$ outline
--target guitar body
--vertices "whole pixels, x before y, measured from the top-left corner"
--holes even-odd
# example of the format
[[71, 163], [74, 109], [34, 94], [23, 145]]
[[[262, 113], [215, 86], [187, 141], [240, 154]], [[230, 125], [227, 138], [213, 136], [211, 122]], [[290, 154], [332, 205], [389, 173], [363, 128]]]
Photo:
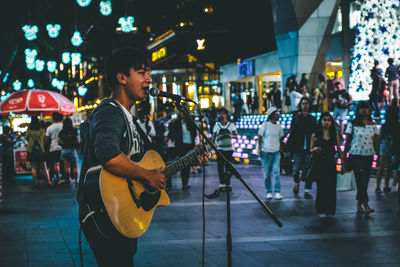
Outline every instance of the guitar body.
[[[95, 211], [91, 219], [93, 219], [95, 224], [99, 230], [104, 236], [109, 237], [115, 236], [119, 234], [128, 238], [136, 238], [143, 234], [148, 228], [151, 222], [156, 207], [160, 205], [169, 205], [170, 200], [165, 190], [157, 191], [149, 188], [136, 180], [132, 180], [116, 176], [112, 174], [100, 167], [94, 167], [89, 169], [85, 177], [85, 193], [91, 211]], [[149, 150], [138, 164], [145, 169], [151, 170], [158, 169], [166, 165], [159, 154], [153, 150]]]

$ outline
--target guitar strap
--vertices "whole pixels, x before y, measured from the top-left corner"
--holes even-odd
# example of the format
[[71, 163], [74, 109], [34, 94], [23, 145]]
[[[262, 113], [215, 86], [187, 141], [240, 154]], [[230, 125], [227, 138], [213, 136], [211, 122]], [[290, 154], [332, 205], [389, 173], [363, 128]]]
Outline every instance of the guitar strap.
[[144, 132], [140, 126], [135, 119], [134, 117], [133, 120], [133, 121], [145, 145], [145, 147], [151, 148], [152, 146], [152, 145], [148, 139], [147, 135]]

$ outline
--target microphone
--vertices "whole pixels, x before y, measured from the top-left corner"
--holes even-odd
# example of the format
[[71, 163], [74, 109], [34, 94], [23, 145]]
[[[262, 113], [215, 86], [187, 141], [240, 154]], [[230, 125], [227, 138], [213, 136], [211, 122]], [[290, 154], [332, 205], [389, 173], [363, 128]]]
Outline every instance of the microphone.
[[195, 101], [191, 99], [189, 99], [180, 95], [178, 95], [163, 91], [161, 91], [158, 89], [154, 87], [149, 90], [150, 95], [151, 95], [154, 97], [164, 97], [169, 98], [175, 101], [184, 101], [191, 102], [195, 103]]

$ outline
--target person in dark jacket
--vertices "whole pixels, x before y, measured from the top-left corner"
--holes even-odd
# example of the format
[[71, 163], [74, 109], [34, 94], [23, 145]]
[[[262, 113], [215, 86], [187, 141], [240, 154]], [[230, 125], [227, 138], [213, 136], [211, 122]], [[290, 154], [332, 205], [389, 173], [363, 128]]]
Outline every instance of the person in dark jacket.
[[[385, 75], [387, 77], [389, 93], [389, 102], [390, 104], [398, 107], [399, 105], [399, 78], [397, 70], [398, 66], [397, 66], [393, 64], [394, 62], [393, 58], [389, 58], [387, 61], [389, 65], [386, 70]], [[393, 102], [392, 101], [392, 96], [394, 97]]]
[[[168, 136], [175, 144], [177, 155], [178, 157], [182, 157], [184, 155], [189, 151], [195, 147], [197, 134], [194, 126], [191, 121], [187, 120], [184, 113], [180, 111], [179, 116], [176, 120], [172, 122], [171, 129]], [[182, 186], [182, 190], [186, 190], [190, 188], [189, 182], [190, 170], [190, 166], [186, 166], [181, 172]]]
[[[95, 256], [98, 266], [134, 266], [133, 257], [136, 253], [137, 243], [137, 238], [128, 238], [122, 235], [106, 237], [92, 218], [89, 200], [90, 196], [85, 190], [83, 178], [89, 168], [101, 165], [107, 171], [117, 176], [138, 181], [157, 191], [165, 189], [166, 185], [165, 175], [163, 173], [163, 169], [149, 170], [136, 163], [144, 151], [142, 138], [130, 110], [136, 102], [145, 98], [149, 87], [152, 82], [151, 75], [150, 61], [140, 50], [132, 48], [123, 48], [115, 51], [106, 61], [106, 77], [112, 89], [111, 98], [103, 101], [92, 113], [88, 123], [88, 137], [82, 139], [86, 147], [82, 165], [77, 198], [79, 203], [79, 217], [83, 232]], [[102, 204], [97, 202], [93, 206]], [[198, 157], [200, 162], [203, 158]], [[208, 155], [203, 159], [207, 160]]]
[[12, 136], [11, 133], [12, 133], [12, 129], [8, 126], [4, 126], [3, 129], [3, 134], [0, 135], [0, 146], [2, 165], [2, 175], [3, 183], [8, 184], [13, 182], [14, 178], [14, 164], [13, 147], [15, 143], [15, 141]]
[[[310, 142], [311, 136], [316, 126], [316, 119], [311, 115], [309, 111], [310, 107], [310, 101], [308, 97], [303, 97], [300, 101], [298, 107], [298, 111], [293, 118], [289, 133], [286, 150], [287, 150], [289, 154], [293, 152], [294, 163], [293, 167], [294, 177], [294, 183], [293, 193], [297, 196], [299, 192], [300, 176], [300, 171], [303, 171], [305, 160], [308, 152], [310, 148]], [[312, 181], [306, 181], [305, 188], [304, 197], [307, 199], [314, 199], [310, 192], [312, 185]]]

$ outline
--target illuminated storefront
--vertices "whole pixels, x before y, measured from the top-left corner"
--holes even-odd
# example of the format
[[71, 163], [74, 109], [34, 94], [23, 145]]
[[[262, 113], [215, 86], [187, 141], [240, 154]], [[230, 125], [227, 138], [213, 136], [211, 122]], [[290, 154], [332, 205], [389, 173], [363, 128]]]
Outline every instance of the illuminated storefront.
[[[206, 50], [207, 48], [205, 39], [196, 39], [193, 35], [180, 32], [176, 30], [169, 30], [155, 39], [146, 46], [150, 54], [152, 63], [152, 74], [153, 86], [165, 91], [184, 96], [200, 103], [200, 107], [204, 109], [210, 108], [213, 102], [218, 107], [223, 106], [222, 95], [222, 87], [220, 81], [219, 70], [215, 68], [214, 63], [210, 63], [205, 60]], [[168, 99], [162, 98], [150, 98], [150, 105], [155, 116], [160, 116], [164, 115], [173, 109], [173, 105]], [[161, 111], [164, 114], [156, 114]]]

